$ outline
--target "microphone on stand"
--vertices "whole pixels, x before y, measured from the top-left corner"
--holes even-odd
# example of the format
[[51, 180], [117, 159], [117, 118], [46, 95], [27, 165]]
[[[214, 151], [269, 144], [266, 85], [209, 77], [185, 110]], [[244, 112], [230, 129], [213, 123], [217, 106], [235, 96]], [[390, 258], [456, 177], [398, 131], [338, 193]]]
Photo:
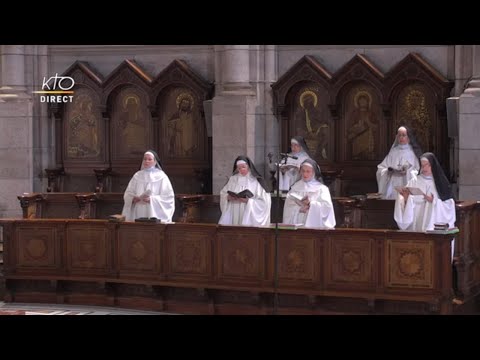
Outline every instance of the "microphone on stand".
[[280, 156], [284, 157], [288, 157], [296, 160], [299, 158], [297, 156], [291, 155], [287, 153], [280, 153]]

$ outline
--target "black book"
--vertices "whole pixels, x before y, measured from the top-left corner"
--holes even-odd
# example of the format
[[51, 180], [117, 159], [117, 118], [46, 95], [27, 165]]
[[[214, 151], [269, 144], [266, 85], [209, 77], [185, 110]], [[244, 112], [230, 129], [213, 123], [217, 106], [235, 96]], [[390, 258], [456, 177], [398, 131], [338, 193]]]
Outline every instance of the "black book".
[[251, 198], [255, 195], [249, 190], [247, 189], [237, 193], [231, 191], [227, 191], [228, 194], [234, 197], [241, 198]]
[[155, 217], [149, 217], [151, 218], [145, 217], [139, 217], [141, 218], [137, 218], [133, 221], [137, 222], [141, 222], [156, 223], [160, 223], [161, 221], [162, 220]]

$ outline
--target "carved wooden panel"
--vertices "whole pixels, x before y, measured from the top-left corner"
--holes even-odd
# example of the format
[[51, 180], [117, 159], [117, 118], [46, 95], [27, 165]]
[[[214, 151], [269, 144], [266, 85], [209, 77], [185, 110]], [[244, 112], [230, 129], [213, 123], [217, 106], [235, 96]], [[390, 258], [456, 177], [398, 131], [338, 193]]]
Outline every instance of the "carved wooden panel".
[[71, 226], [67, 228], [66, 240], [67, 238], [67, 252], [69, 256], [67, 264], [67, 269], [71, 272], [80, 271], [84, 272], [105, 273], [111, 268], [111, 240], [108, 231], [104, 226], [94, 227]]
[[423, 241], [393, 240], [387, 240], [386, 265], [386, 269], [388, 269], [386, 284], [391, 287], [431, 288], [433, 288], [433, 271], [432, 267], [433, 261], [433, 244], [431, 241], [427, 242]]
[[265, 250], [265, 243], [264, 234], [250, 231], [245, 231], [240, 234], [237, 228], [235, 230], [227, 229], [219, 229], [217, 236], [218, 259], [217, 270], [219, 279], [233, 279], [236, 277], [248, 278], [261, 280], [265, 274], [264, 263]]
[[[305, 56], [295, 64], [272, 85], [276, 112], [282, 123], [281, 132], [282, 151], [287, 151], [292, 136], [299, 135], [306, 137], [314, 158], [324, 170], [337, 172], [343, 170], [338, 196], [343, 196], [376, 192], [378, 188], [375, 174], [378, 165], [388, 153], [396, 130], [402, 124], [410, 125], [418, 133], [423, 150], [435, 152], [443, 167], [448, 170], [450, 145], [446, 129], [446, 99], [449, 95], [453, 84], [417, 54], [411, 53], [385, 73], [364, 55], [357, 54], [331, 76], [313, 56]], [[323, 113], [323, 109], [330, 111], [328, 115]]]
[[60, 246], [56, 227], [47, 227], [35, 228], [27, 227], [25, 228], [19, 228], [17, 234], [17, 240], [18, 244], [15, 244], [17, 255], [17, 265], [20, 271], [21, 269], [28, 270], [28, 268], [36, 269], [40, 268], [48, 270], [49, 269], [54, 270], [61, 266], [60, 250]]
[[91, 160], [102, 161], [104, 157], [105, 153], [104, 135], [105, 129], [103, 118], [100, 109], [100, 100], [98, 94], [86, 87], [80, 87], [75, 90], [75, 94], [72, 99], [72, 103], [67, 103], [64, 125], [65, 127], [65, 152], [64, 157], [65, 161], [74, 160]]
[[151, 118], [148, 109], [148, 101], [147, 94], [139, 88], [133, 87], [126, 87], [116, 94], [113, 105], [111, 120], [112, 152], [112, 160], [127, 159], [137, 160], [139, 162], [138, 166], [140, 167], [143, 154], [147, 149], [151, 147]]
[[212, 274], [213, 269], [211, 260], [212, 256], [211, 252], [214, 233], [211, 228], [208, 227], [192, 230], [187, 227], [183, 229], [180, 225], [168, 232], [166, 241], [169, 264], [167, 272], [169, 276], [180, 277], [184, 276], [197, 278], [208, 277]]
[[150, 226], [132, 225], [130, 226], [121, 226], [122, 230], [118, 234], [117, 254], [118, 258], [118, 268], [121, 274], [134, 276], [137, 274], [143, 276], [152, 276], [159, 273], [161, 270], [160, 255], [161, 257], [161, 248], [163, 241], [163, 228], [159, 226]]
[[290, 233], [281, 235], [278, 240], [278, 276], [280, 281], [285, 280], [300, 280], [313, 282], [315, 277], [314, 255], [315, 253], [315, 237], [299, 237], [292, 232]]
[[361, 83], [352, 87], [345, 95], [343, 99], [343, 125], [345, 142], [343, 140], [344, 148], [345, 160], [349, 161], [382, 160], [383, 156], [380, 146], [382, 119], [382, 113], [380, 103], [380, 98], [374, 88], [365, 83]]
[[334, 239], [329, 242], [329, 253], [328, 258], [330, 259], [329, 263], [331, 267], [330, 272], [330, 281], [334, 283], [357, 283], [363, 283], [372, 284], [374, 281], [374, 264], [373, 259], [374, 239]]

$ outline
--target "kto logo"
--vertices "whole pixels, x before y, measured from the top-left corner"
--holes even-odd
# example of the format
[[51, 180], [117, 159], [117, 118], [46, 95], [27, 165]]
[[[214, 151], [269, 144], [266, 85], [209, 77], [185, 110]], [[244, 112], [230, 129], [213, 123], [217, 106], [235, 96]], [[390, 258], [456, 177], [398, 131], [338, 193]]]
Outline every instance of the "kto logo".
[[[74, 87], [75, 83], [74, 79], [72, 77], [64, 76], [58, 76], [58, 73], [49, 78], [43, 77], [42, 91], [34, 91], [34, 93], [43, 94], [47, 95], [40, 95], [40, 102], [55, 103], [67, 103], [73, 101], [73, 97], [74, 91], [70, 90]], [[62, 94], [60, 95], [52, 95], [54, 94]], [[71, 94], [73, 95], [66, 95]]]

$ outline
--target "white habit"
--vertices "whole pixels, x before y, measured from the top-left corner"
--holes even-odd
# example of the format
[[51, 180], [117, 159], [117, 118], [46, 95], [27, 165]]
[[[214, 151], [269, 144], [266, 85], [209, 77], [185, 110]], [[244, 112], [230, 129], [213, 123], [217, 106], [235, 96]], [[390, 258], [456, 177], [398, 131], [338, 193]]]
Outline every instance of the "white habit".
[[[455, 201], [451, 198], [443, 201], [439, 198], [433, 178], [434, 177], [425, 177], [422, 175], [414, 175], [412, 179], [408, 182], [407, 186], [420, 188], [425, 194], [429, 195], [433, 194], [433, 199], [432, 203], [426, 201], [422, 195], [409, 195], [406, 204], [403, 195], [398, 193], [395, 205], [394, 214], [394, 218], [398, 226], [402, 230], [408, 230], [422, 232], [434, 229], [434, 223], [448, 223], [450, 228], [455, 227], [456, 216]], [[453, 260], [454, 244], [452, 240], [452, 258]]]
[[[285, 202], [283, 214], [283, 222], [290, 224], [302, 224], [306, 227], [335, 228], [336, 223], [335, 216], [329, 188], [314, 178], [307, 183], [303, 179], [296, 182], [292, 187], [287, 195]], [[310, 209], [305, 213], [300, 213], [300, 207], [291, 196], [292, 193], [301, 198], [307, 195], [310, 202]]]
[[[144, 217], [155, 217], [165, 222], [171, 222], [175, 208], [175, 195], [170, 180], [163, 170], [156, 168], [137, 171], [130, 181], [124, 194], [124, 207], [121, 214], [126, 216], [126, 221], [133, 221], [137, 218]], [[132, 201], [134, 196], [140, 196], [148, 191], [151, 193], [149, 203], [140, 201], [133, 205]]]
[[[297, 168], [292, 168], [286, 171], [284, 174], [279, 170], [279, 191], [286, 191], [290, 190], [290, 188], [296, 181], [300, 179], [300, 173], [299, 175], [300, 166], [304, 160], [311, 158], [304, 151], [297, 153], [288, 153], [291, 155], [297, 156], [299, 159], [293, 159], [289, 157], [287, 158], [286, 165], [292, 165]], [[283, 166], [283, 160], [279, 167]]]
[[[249, 172], [245, 177], [238, 173], [230, 177], [227, 183], [220, 192], [220, 206], [222, 214], [218, 224], [226, 225], [266, 226], [270, 224], [271, 197], [260, 184], [256, 178]], [[227, 191], [231, 191], [237, 193], [246, 189], [250, 190], [255, 195], [245, 203], [234, 201], [227, 201], [228, 195]]]
[[[382, 199], [396, 199], [397, 193], [394, 186], [405, 186], [412, 177], [412, 172], [417, 172], [420, 168], [419, 160], [413, 151], [410, 144], [401, 145], [400, 144], [393, 147], [383, 161], [377, 167], [377, 172], [376, 174], [378, 186], [378, 192], [382, 194]], [[396, 169], [400, 168], [403, 166], [409, 167], [404, 175], [387, 171], [389, 167]]]

